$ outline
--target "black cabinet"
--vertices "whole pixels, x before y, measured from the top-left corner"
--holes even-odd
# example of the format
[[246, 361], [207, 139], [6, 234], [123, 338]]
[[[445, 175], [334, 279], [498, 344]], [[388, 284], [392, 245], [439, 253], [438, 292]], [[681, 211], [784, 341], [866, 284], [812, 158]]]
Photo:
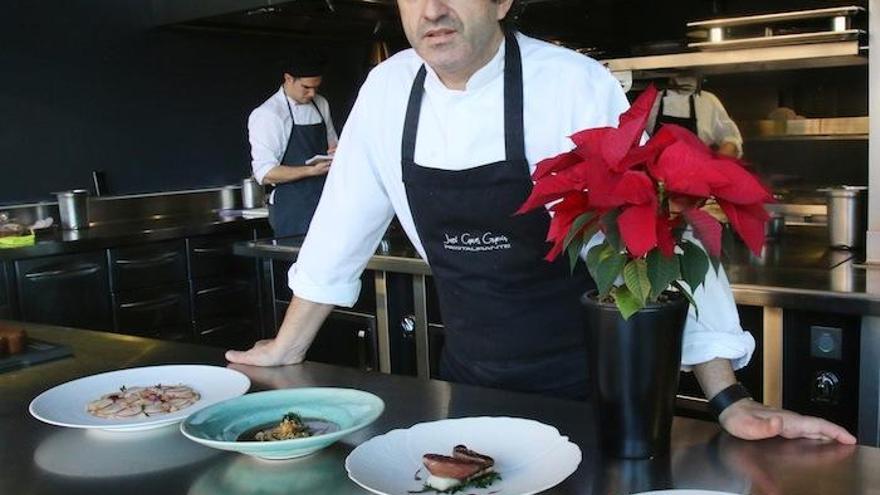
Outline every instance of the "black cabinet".
[[192, 303], [192, 322], [196, 342], [215, 346], [240, 349], [250, 347], [261, 335], [261, 324], [259, 302], [259, 282], [257, 276], [257, 260], [233, 255], [233, 243], [254, 238], [252, 229], [231, 234], [194, 237], [187, 240], [187, 252], [190, 269], [190, 291]]
[[11, 299], [11, 293], [10, 280], [7, 275], [8, 271], [6, 263], [0, 262], [0, 319], [9, 319], [13, 318]]
[[113, 322], [110, 297], [110, 288], [106, 255], [104, 251], [93, 252], [16, 261], [15, 267], [20, 318], [25, 321], [102, 330], [113, 330]]
[[115, 328], [118, 332], [133, 335], [174, 340], [190, 340], [190, 305], [188, 287], [184, 284], [136, 289], [113, 294]]
[[257, 339], [258, 319], [258, 309], [256, 303], [256, 286], [252, 280], [242, 279], [230, 279], [217, 277], [191, 280], [191, 292], [193, 307], [193, 323], [197, 342], [228, 347], [246, 347], [253, 344]]
[[233, 244], [240, 241], [252, 239], [251, 231], [247, 232], [214, 236], [206, 236], [194, 237], [187, 240], [191, 277], [194, 279], [217, 276], [246, 277], [253, 277], [253, 268], [255, 261], [250, 258], [234, 256], [233, 251]]
[[187, 264], [184, 241], [174, 241], [109, 249], [112, 291], [115, 293], [139, 288], [160, 286], [185, 282], [187, 278]]

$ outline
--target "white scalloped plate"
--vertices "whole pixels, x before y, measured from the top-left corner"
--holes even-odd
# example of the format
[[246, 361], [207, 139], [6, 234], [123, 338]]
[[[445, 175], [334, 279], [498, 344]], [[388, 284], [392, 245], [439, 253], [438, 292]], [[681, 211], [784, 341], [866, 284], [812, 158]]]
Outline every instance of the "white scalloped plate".
[[[571, 442], [555, 428], [533, 420], [507, 417], [474, 417], [436, 421], [417, 424], [408, 429], [398, 429], [373, 438], [358, 446], [346, 459], [346, 470], [353, 481], [371, 492], [382, 495], [403, 495], [423, 488], [423, 481], [428, 475], [422, 467], [421, 459], [424, 453], [436, 453], [450, 455], [454, 446], [460, 444], [495, 458], [495, 470], [502, 478], [486, 489], [468, 489], [467, 493], [486, 495], [491, 492], [507, 495], [529, 495], [546, 490], [562, 482], [575, 471], [581, 461], [582, 455], [578, 446]], [[421, 480], [415, 479], [417, 471]]]
[[[224, 367], [200, 365], [163, 365], [119, 370], [85, 377], [70, 381], [52, 388], [40, 394], [30, 403], [29, 410], [34, 417], [49, 424], [73, 428], [99, 429], [115, 431], [137, 431], [156, 428], [180, 422], [191, 414], [212, 404], [244, 394], [250, 388], [250, 380], [240, 372]], [[88, 403], [123, 386], [147, 386], [159, 383], [172, 384], [181, 383], [191, 387], [201, 395], [200, 399], [191, 406], [172, 413], [145, 418], [123, 419], [107, 419], [91, 415], [87, 410]]]

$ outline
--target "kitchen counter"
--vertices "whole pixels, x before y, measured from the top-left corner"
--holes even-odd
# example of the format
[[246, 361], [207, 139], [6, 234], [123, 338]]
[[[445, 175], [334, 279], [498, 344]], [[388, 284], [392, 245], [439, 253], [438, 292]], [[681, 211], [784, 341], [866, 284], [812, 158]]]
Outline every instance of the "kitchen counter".
[[[812, 227], [789, 227], [785, 234], [778, 240], [766, 244], [761, 256], [755, 256], [743, 247], [737, 249], [724, 264], [738, 304], [868, 315], [880, 315], [880, 293], [868, 292], [868, 269], [858, 263], [858, 253], [831, 249], [827, 245], [823, 229]], [[429, 276], [430, 268], [403, 235], [393, 235], [385, 238], [367, 265], [367, 269]], [[283, 260], [295, 260], [303, 238], [287, 238], [258, 240], [254, 242], [240, 242], [235, 247], [235, 254]]]
[[73, 253], [118, 246], [160, 241], [200, 235], [218, 234], [240, 230], [244, 226], [268, 226], [266, 218], [246, 218], [238, 214], [227, 214], [216, 211], [198, 215], [183, 215], [161, 216], [130, 221], [94, 222], [89, 228], [75, 231], [67, 231], [55, 228], [37, 234], [35, 245], [11, 249], [0, 249], [0, 261]]
[[361, 494], [366, 492], [347, 479], [343, 460], [355, 446], [378, 434], [422, 422], [452, 417], [492, 415], [531, 418], [557, 427], [583, 450], [583, 461], [572, 476], [547, 494], [611, 494], [670, 488], [688, 488], [759, 494], [781, 493], [814, 494], [871, 494], [880, 492], [880, 449], [783, 439], [748, 442], [734, 439], [719, 430], [717, 424], [676, 417], [670, 456], [641, 462], [606, 459], [595, 449], [596, 431], [590, 404], [370, 372], [313, 363], [277, 368], [237, 367], [253, 380], [251, 391], [306, 386], [344, 386], [370, 391], [386, 401], [386, 412], [372, 426], [348, 436], [330, 448], [298, 461], [261, 462], [238, 454], [216, 451], [185, 440], [175, 427], [131, 434], [76, 430], [46, 425], [32, 418], [27, 411], [28, 402], [41, 391], [72, 379], [117, 368], [176, 363], [226, 364], [220, 349], [66, 328], [23, 324], [31, 336], [73, 347], [73, 357], [1, 374], [0, 433], [0, 493], [58, 494], [69, 495], [106, 493], [153, 494]]

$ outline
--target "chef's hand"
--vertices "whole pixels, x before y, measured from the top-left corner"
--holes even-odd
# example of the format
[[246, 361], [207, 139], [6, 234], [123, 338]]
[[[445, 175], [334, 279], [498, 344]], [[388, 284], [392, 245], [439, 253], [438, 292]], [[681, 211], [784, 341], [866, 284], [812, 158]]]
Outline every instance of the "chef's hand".
[[734, 158], [738, 158], [739, 152], [737, 145], [731, 142], [723, 142], [718, 148], [717, 152], [721, 155]]
[[742, 399], [724, 410], [720, 416], [719, 420], [724, 429], [732, 435], [743, 439], [754, 440], [780, 436], [791, 439], [796, 438], [805, 438], [839, 442], [845, 444], [855, 444], [857, 439], [841, 427], [823, 419], [799, 414], [794, 412], [770, 407], [750, 399]]
[[333, 155], [335, 152], [337, 148], [337, 145], [329, 146], [326, 154], [331, 155]]
[[284, 348], [276, 339], [258, 340], [251, 349], [244, 351], [228, 350], [225, 355], [226, 359], [232, 363], [236, 363], [259, 366], [277, 366], [302, 363], [305, 357], [305, 353], [298, 352], [294, 349], [288, 347]]
[[317, 176], [326, 175], [329, 171], [332, 160], [323, 160], [321, 161], [315, 162], [315, 164], [310, 167], [310, 174], [313, 176]]

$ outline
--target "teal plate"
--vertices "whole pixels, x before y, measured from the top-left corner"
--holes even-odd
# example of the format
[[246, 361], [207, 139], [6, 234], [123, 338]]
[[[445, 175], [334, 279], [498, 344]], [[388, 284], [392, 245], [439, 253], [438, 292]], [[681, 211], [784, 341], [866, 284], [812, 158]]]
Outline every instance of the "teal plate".
[[[315, 452], [330, 445], [340, 438], [369, 425], [379, 417], [384, 409], [384, 402], [378, 397], [367, 392], [353, 389], [320, 387], [277, 390], [249, 394], [221, 402], [190, 415], [180, 426], [182, 434], [198, 443], [214, 448], [233, 451], [261, 458], [275, 460], [301, 457]], [[261, 428], [277, 425], [286, 413], [297, 413], [318, 433], [310, 437], [276, 441], [238, 440], [242, 436]]]

